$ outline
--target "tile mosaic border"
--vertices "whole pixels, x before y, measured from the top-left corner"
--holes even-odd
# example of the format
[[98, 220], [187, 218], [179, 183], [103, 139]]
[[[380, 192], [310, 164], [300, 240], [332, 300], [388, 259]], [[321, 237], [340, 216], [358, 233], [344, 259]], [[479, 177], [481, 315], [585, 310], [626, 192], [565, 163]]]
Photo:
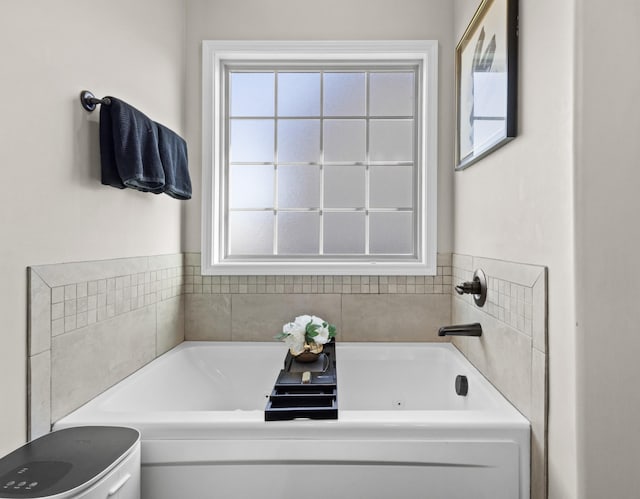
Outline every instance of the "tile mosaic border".
[[[547, 327], [546, 280], [546, 268], [539, 266], [454, 254], [452, 260], [454, 285], [460, 282], [472, 280], [473, 272], [477, 269], [483, 269], [487, 277], [487, 302], [484, 307], [478, 310], [502, 322], [533, 339], [533, 346], [542, 352], [546, 352], [547, 347], [546, 332]], [[451, 289], [452, 294], [469, 305], [475, 306], [472, 295], [459, 296]]]
[[184, 291], [184, 268], [181, 266], [152, 271], [141, 272], [51, 287], [51, 335], [55, 336], [121, 315], [131, 311], [182, 295]]
[[435, 276], [312, 276], [308, 275], [300, 276], [201, 276], [197, 274], [197, 268], [187, 266], [185, 278], [185, 293], [190, 294], [286, 294], [293, 293], [316, 294], [445, 294], [450, 292], [449, 288], [452, 283], [451, 267], [440, 267], [442, 274]]
[[189, 294], [288, 294], [292, 293], [311, 294], [449, 294], [452, 281], [451, 253], [438, 253], [436, 276], [346, 276], [300, 275], [220, 276], [201, 276], [200, 253], [185, 253], [185, 263], [184, 293]]

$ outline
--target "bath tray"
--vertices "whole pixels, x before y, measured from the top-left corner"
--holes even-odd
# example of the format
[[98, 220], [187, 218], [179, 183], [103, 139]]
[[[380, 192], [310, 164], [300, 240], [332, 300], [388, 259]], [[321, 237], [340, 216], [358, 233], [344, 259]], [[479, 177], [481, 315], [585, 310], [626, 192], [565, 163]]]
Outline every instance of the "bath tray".
[[[314, 419], [338, 419], [337, 379], [335, 349], [335, 343], [331, 342], [325, 345], [323, 351], [318, 360], [312, 363], [300, 363], [288, 352], [284, 362], [284, 368], [279, 373], [265, 409], [265, 421], [273, 421], [290, 420], [299, 418]], [[303, 383], [302, 378], [305, 371], [310, 371], [310, 379], [308, 383]]]

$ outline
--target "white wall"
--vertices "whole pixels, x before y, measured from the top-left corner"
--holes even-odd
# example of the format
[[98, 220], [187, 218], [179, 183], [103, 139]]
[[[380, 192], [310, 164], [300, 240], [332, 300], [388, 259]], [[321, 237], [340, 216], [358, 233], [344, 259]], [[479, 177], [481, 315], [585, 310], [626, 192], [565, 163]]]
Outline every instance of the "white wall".
[[[558, 2], [554, 0], [520, 0], [520, 21], [519, 136], [513, 141], [463, 172], [454, 175], [454, 251], [458, 253], [549, 266], [548, 312], [550, 385], [549, 418], [549, 490], [551, 499], [570, 499], [576, 497], [576, 461], [575, 408], [576, 400], [573, 229], [573, 67], [574, 63], [573, 42], [574, 2]], [[480, 1], [476, 0], [455, 0], [455, 39], [459, 40]]]
[[127, 189], [123, 191], [100, 185], [97, 113], [89, 114], [80, 107], [78, 96], [82, 89], [89, 89], [99, 96], [111, 94], [130, 102], [156, 120], [178, 131], [182, 131], [183, 117], [185, 11], [182, 0], [68, 0], [61, 2], [42, 0], [8, 0], [3, 2], [0, 18], [0, 63], [2, 67], [0, 110], [0, 164], [4, 190], [0, 198], [0, 371], [0, 456], [22, 444], [26, 437], [26, 295], [26, 270], [27, 265], [179, 252], [181, 203], [165, 195], [155, 196]]
[[[199, 164], [201, 153], [201, 41], [208, 39], [332, 40], [361, 39], [434, 39], [439, 41], [439, 134], [438, 209], [438, 252], [450, 252], [452, 248], [452, 177], [451, 168], [453, 147], [453, 40], [451, 31], [453, 19], [453, 6], [450, 0], [328, 0], [316, 2], [296, 0], [187, 0], [187, 98], [186, 102], [187, 116], [186, 128], [193, 164]], [[200, 191], [188, 207], [185, 218], [186, 236], [184, 250], [190, 252], [200, 252]], [[194, 192], [202, 185], [199, 172], [193, 172]]]
[[640, 225], [640, 166], [638, 146], [640, 138], [640, 4], [637, 0], [619, 0], [603, 3], [578, 0], [577, 17], [576, 124], [576, 260], [578, 399], [578, 471], [579, 497], [586, 499], [609, 497], [619, 499], [637, 498], [640, 492], [638, 461], [640, 454], [640, 392], [638, 388], [640, 340], [638, 304]]

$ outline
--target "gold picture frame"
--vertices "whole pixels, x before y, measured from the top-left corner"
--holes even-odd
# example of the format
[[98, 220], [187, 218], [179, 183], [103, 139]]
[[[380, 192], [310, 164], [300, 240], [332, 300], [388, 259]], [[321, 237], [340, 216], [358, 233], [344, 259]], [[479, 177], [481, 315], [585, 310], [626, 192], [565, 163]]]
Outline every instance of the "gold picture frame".
[[455, 170], [465, 169], [515, 138], [517, 134], [517, 84], [518, 50], [518, 0], [483, 0], [457, 46], [455, 60], [456, 96], [456, 125]]

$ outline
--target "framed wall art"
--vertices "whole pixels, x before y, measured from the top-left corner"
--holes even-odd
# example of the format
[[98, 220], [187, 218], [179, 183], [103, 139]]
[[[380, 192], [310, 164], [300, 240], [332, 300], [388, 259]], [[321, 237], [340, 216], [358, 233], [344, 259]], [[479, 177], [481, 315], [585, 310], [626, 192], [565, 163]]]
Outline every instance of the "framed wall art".
[[456, 171], [464, 169], [488, 155], [514, 138], [517, 133], [518, 8], [518, 0], [483, 0], [458, 44], [456, 48], [456, 113], [457, 114], [455, 164]]

